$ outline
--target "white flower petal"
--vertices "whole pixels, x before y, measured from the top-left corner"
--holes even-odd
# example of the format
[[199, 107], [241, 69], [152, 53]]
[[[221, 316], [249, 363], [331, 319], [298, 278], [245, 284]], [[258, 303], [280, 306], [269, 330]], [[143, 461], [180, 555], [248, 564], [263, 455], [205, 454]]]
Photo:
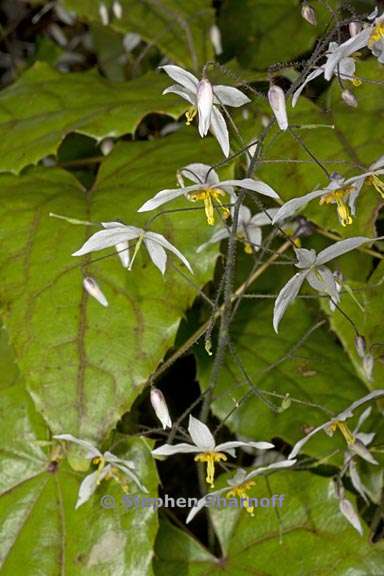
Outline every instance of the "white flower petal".
[[328, 267], [324, 266], [316, 266], [315, 269], [311, 270], [308, 274], [306, 278], [311, 287], [317, 291], [322, 294], [328, 294], [336, 304], [339, 300], [339, 295], [338, 290], [336, 284], [335, 278], [332, 272]]
[[99, 231], [92, 235], [83, 245], [80, 249], [72, 254], [74, 256], [81, 256], [94, 251], [98, 251], [110, 247], [115, 246], [119, 243], [124, 242], [139, 237], [142, 233], [142, 229], [132, 226], [127, 226], [121, 225], [121, 228], [116, 227]]
[[378, 389], [373, 391], [359, 399], [354, 402], [343, 411], [336, 416], [335, 419], [340, 420], [344, 420], [352, 416], [354, 410], [363, 404], [373, 399], [384, 395], [384, 389]]
[[201, 185], [194, 185], [183, 188], [171, 189], [164, 189], [157, 193], [150, 199], [143, 204], [138, 210], [138, 212], [145, 212], [153, 210], [164, 204], [177, 198], [190, 192], [195, 191], [201, 189]]
[[255, 251], [257, 251], [260, 249], [262, 242], [262, 232], [260, 227], [249, 224], [245, 229], [246, 238], [252, 246]]
[[261, 441], [260, 442], [256, 442], [248, 441], [250, 442], [240, 441], [230, 441], [217, 445], [215, 451], [221, 451], [225, 452], [231, 450], [235, 448], [241, 447], [254, 448], [260, 450], [265, 450], [272, 449], [275, 447], [273, 443]]
[[53, 438], [60, 440], [64, 440], [78, 445], [86, 449], [88, 453], [88, 458], [101, 457], [102, 453], [94, 446], [90, 442], [77, 438], [70, 434], [61, 434], [59, 435], [54, 435]]
[[317, 266], [324, 264], [342, 255], [363, 245], [364, 244], [373, 241], [369, 237], [357, 236], [336, 242], [330, 246], [323, 250], [317, 255], [316, 262]]
[[198, 84], [197, 93], [197, 104], [199, 120], [198, 127], [200, 136], [203, 137], [207, 135], [210, 125], [211, 121], [211, 117], [213, 106], [213, 93], [212, 86], [208, 80], [203, 78]]
[[185, 88], [181, 86], [177, 85], [173, 85], [163, 90], [162, 95], [170, 94], [174, 94], [180, 96], [194, 106], [195, 104], [196, 106], [196, 98], [195, 94], [193, 94]]
[[341, 512], [351, 525], [363, 536], [363, 530], [359, 518], [352, 505], [351, 502], [344, 498], [339, 501], [339, 508]]
[[360, 495], [364, 500], [367, 504], [368, 503], [368, 499], [366, 494], [366, 490], [362, 482], [355, 463], [352, 459], [351, 461], [348, 468], [350, 477], [352, 484], [355, 489]]
[[290, 460], [295, 458], [301, 450], [302, 448], [309, 440], [311, 438], [315, 435], [320, 431], [325, 429], [329, 427], [330, 425], [336, 418], [330, 420], [319, 426], [315, 428], [304, 437], [301, 439], [294, 445], [292, 450], [288, 456], [289, 461]]
[[168, 75], [179, 84], [186, 88], [193, 93], [196, 93], [198, 84], [198, 80], [194, 75], [180, 67], [175, 65], [166, 65], [159, 68], [164, 70]]
[[198, 184], [203, 184], [207, 183], [208, 185], [213, 186], [219, 184], [219, 179], [217, 174], [215, 170], [209, 165], [201, 163], [192, 163], [182, 168], [181, 172], [182, 176]]
[[94, 493], [96, 491], [98, 478], [98, 471], [95, 471], [84, 478], [81, 484], [79, 489], [78, 498], [76, 504], [75, 509], [77, 509], [86, 502], [87, 502]]
[[207, 451], [213, 451], [215, 448], [215, 441], [208, 427], [204, 423], [190, 415], [189, 420], [188, 431], [194, 443], [202, 452]]
[[295, 107], [299, 97], [307, 84], [317, 77], [323, 74], [323, 68], [321, 67], [314, 70], [308, 75], [304, 81], [294, 93], [292, 97], [292, 107]]
[[118, 468], [120, 470], [134, 482], [142, 492], [147, 493], [148, 493], [148, 491], [146, 487], [142, 484], [139, 478], [132, 470], [125, 466], [118, 463], [117, 462], [114, 466]]
[[190, 444], [185, 443], [181, 443], [175, 445], [165, 444], [157, 448], [151, 452], [152, 456], [156, 457], [158, 456], [163, 457], [173, 455], [179, 453], [195, 453], [199, 452], [199, 448]]
[[217, 230], [216, 230], [208, 241], [200, 245], [196, 250], [197, 253], [201, 253], [206, 247], [210, 245], [221, 241], [224, 239], [228, 238], [230, 234], [228, 228], [221, 228]]
[[238, 89], [230, 86], [222, 85], [214, 85], [213, 90], [214, 94], [220, 104], [226, 106], [239, 107], [252, 101], [242, 92]]
[[186, 519], [186, 524], [190, 523], [197, 514], [200, 511], [204, 508], [208, 498], [215, 497], [216, 497], [228, 491], [228, 487], [226, 487], [219, 490], [211, 492], [207, 494], [197, 502], [196, 506], [193, 506]]
[[324, 68], [324, 78], [329, 81], [334, 73], [339, 61], [345, 58], [364, 47], [367, 46], [368, 40], [371, 33], [371, 28], [369, 27], [342, 44], [329, 55]]
[[272, 225], [274, 219], [278, 212], [279, 212], [280, 208], [273, 208], [271, 209], [267, 209], [264, 211], [257, 214], [256, 214], [251, 218], [250, 223], [259, 226]]
[[295, 215], [298, 211], [306, 206], [310, 201], [323, 195], [326, 192], [323, 190], [316, 190], [300, 197], [294, 198], [286, 202], [279, 210], [275, 216], [273, 222], [274, 224], [285, 220]]
[[164, 237], [160, 234], [152, 232], [146, 232], [144, 237], [159, 243], [166, 249], [170, 251], [178, 257], [188, 269], [192, 274], [194, 273], [188, 261], [181, 252]]
[[271, 465], [261, 467], [256, 469], [252, 471], [248, 474], [246, 476], [244, 479], [246, 481], [251, 479], [259, 475], [272, 470], [283, 469], [291, 467], [296, 463], [296, 460], [282, 460], [282, 461], [270, 464]]
[[315, 263], [316, 259], [316, 252], [312, 249], [294, 248], [294, 249], [298, 262], [294, 265], [298, 268], [303, 268], [301, 269], [309, 268]]
[[289, 280], [281, 290], [275, 301], [273, 319], [273, 326], [276, 333], [278, 332], [278, 327], [281, 320], [288, 306], [296, 297], [305, 279], [307, 272], [298, 272]]
[[147, 237], [144, 238], [144, 243], [147, 249], [149, 255], [153, 263], [160, 271], [164, 275], [166, 268], [167, 258], [167, 254], [164, 248], [157, 242], [152, 240]]
[[356, 454], [362, 458], [364, 460], [370, 463], [371, 464], [377, 465], [378, 461], [374, 458], [370, 452], [366, 447], [363, 442], [361, 442], [357, 437], [355, 441], [353, 444], [349, 445], [349, 449], [352, 453]]
[[210, 129], [213, 134], [217, 140], [225, 156], [228, 157], [230, 152], [229, 143], [229, 136], [228, 131], [225, 120], [223, 116], [214, 104], [212, 111], [211, 118], [211, 122]]
[[220, 185], [225, 186], [236, 186], [240, 187], [257, 192], [262, 195], [270, 197], [275, 199], [279, 199], [279, 195], [267, 184], [261, 180], [257, 180], [250, 178], [243, 178], [245, 179], [240, 179], [226, 180], [220, 183]]

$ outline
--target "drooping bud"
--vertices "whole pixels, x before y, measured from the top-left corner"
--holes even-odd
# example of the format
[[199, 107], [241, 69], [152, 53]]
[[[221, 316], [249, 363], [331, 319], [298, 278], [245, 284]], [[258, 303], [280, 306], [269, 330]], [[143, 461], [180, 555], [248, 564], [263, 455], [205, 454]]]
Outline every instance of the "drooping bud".
[[358, 354], [361, 358], [365, 358], [367, 347], [365, 337], [360, 335], [356, 335], [354, 340], [355, 348]]
[[316, 13], [313, 7], [306, 2], [303, 2], [301, 8], [301, 14], [304, 19], [310, 24], [314, 26], [318, 25], [317, 24], [317, 18]]
[[95, 279], [91, 277], [85, 277], [83, 281], [83, 285], [88, 294], [95, 298], [99, 303], [105, 307], [109, 306], [108, 305], [108, 301], [98, 285]]
[[110, 154], [114, 146], [114, 142], [112, 138], [105, 138], [100, 145], [100, 148], [103, 155], [106, 156]]
[[221, 55], [223, 52], [221, 37], [221, 33], [220, 30], [217, 25], [213, 24], [210, 29], [209, 32], [210, 39], [216, 55]]
[[363, 359], [363, 370], [365, 375], [368, 380], [372, 380], [372, 376], [374, 365], [374, 357], [370, 354], [366, 354]]
[[172, 422], [169, 413], [167, 405], [163, 394], [160, 389], [155, 388], [151, 388], [150, 398], [151, 404], [154, 410], [157, 417], [160, 421], [162, 425], [163, 429], [170, 428], [172, 427]]
[[213, 104], [213, 91], [212, 86], [208, 79], [204, 78], [198, 83], [197, 92], [197, 104], [199, 119], [199, 132], [201, 137], [204, 137], [208, 132], [210, 126], [211, 116]]
[[362, 29], [362, 25], [361, 23], [357, 21], [354, 21], [349, 24], [349, 32], [351, 37], [353, 37], [360, 33], [360, 32]]
[[104, 26], [107, 26], [109, 23], [109, 14], [108, 9], [104, 3], [105, 2], [101, 2], [99, 5], [99, 14], [101, 22]]
[[283, 89], [276, 85], [271, 85], [268, 92], [268, 99], [271, 107], [274, 114], [279, 127], [282, 130], [286, 130], [288, 127], [288, 122], [286, 108], [285, 95]]
[[340, 511], [350, 524], [362, 535], [363, 531], [359, 518], [350, 501], [344, 498], [339, 501], [339, 507]]
[[358, 102], [356, 98], [353, 93], [350, 90], [346, 89], [342, 91], [341, 96], [344, 102], [349, 106], [355, 108], [358, 106]]
[[112, 10], [115, 17], [120, 20], [122, 17], [123, 13], [123, 9], [121, 3], [117, 0], [115, 0], [112, 5]]
[[128, 52], [132, 52], [140, 43], [141, 41], [141, 37], [138, 33], [130, 32], [125, 35], [123, 39], [123, 45], [124, 49]]

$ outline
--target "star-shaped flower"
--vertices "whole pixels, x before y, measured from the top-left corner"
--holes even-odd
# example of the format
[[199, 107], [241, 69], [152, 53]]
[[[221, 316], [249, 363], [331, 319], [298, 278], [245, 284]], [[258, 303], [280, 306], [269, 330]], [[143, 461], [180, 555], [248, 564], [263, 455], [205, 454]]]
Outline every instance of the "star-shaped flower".
[[232, 478], [227, 479], [227, 486], [219, 490], [211, 492], [200, 499], [190, 512], [186, 520], [187, 525], [196, 515], [206, 504], [211, 499], [225, 493], [227, 498], [236, 497], [245, 499], [245, 505], [247, 512], [253, 516], [253, 506], [247, 506], [247, 492], [255, 485], [254, 478], [274, 470], [292, 467], [296, 462], [296, 460], [283, 460], [279, 462], [273, 463], [267, 466], [262, 466], [255, 469], [248, 473], [243, 468], [238, 468]]
[[[128, 226], [118, 222], [106, 222], [102, 224], [104, 229], [93, 234], [73, 256], [80, 256], [114, 246], [119, 250], [119, 254], [125, 251], [125, 255], [122, 259], [123, 265], [131, 270], [136, 255], [143, 242], [152, 261], [157, 268], [164, 274], [166, 269], [167, 259], [166, 249], [176, 255], [192, 273], [192, 269], [188, 261], [178, 249], [174, 246], [161, 234], [144, 230], [134, 226]], [[132, 258], [130, 260], [129, 249], [129, 242], [133, 240], [137, 240]]]
[[195, 115], [198, 114], [199, 126], [199, 133], [203, 138], [209, 130], [213, 133], [227, 158], [229, 155], [229, 138], [228, 131], [225, 120], [219, 109], [219, 105], [235, 107], [239, 107], [250, 102], [249, 98], [236, 88], [224, 85], [212, 85], [207, 78], [203, 78], [199, 81], [194, 75], [178, 66], [172, 65], [166, 65], [161, 67], [177, 84], [171, 86], [165, 89], [163, 94], [172, 93], [180, 96], [189, 102], [192, 106], [186, 114], [187, 120], [187, 124], [190, 124]]
[[333, 302], [339, 302], [339, 293], [334, 275], [330, 269], [325, 264], [338, 257], [372, 240], [367, 237], [354, 237], [336, 242], [317, 254], [313, 249], [294, 249], [296, 254], [297, 260], [296, 267], [300, 269], [285, 285], [281, 290], [276, 299], [274, 308], [273, 321], [273, 325], [276, 332], [278, 332], [278, 326], [289, 304], [296, 298], [303, 283], [306, 279], [311, 287], [323, 294], [327, 294]]
[[54, 439], [62, 440], [73, 443], [80, 446], [86, 450], [85, 458], [90, 460], [93, 464], [97, 465], [97, 469], [86, 476], [80, 486], [77, 502], [75, 507], [76, 509], [89, 500], [96, 490], [99, 484], [106, 478], [114, 478], [122, 487], [125, 492], [128, 489], [122, 477], [121, 472], [127, 477], [134, 482], [141, 491], [146, 493], [149, 491], [143, 486], [135, 472], [135, 466], [134, 462], [120, 458], [108, 451], [103, 453], [92, 444], [85, 440], [79, 439], [70, 434], [54, 435]]
[[[152, 198], [146, 202], [139, 208], [138, 212], [144, 212], [153, 210], [181, 196], [185, 196], [189, 201], [203, 201], [208, 224], [213, 225], [215, 221], [214, 214], [215, 206], [222, 211], [224, 219], [230, 215], [230, 209], [223, 205], [222, 199], [227, 196], [229, 200], [235, 201], [236, 197], [233, 188], [238, 187], [253, 191], [268, 197], [279, 199], [278, 194], [267, 184], [260, 180], [256, 180], [251, 178], [235, 179], [220, 181], [216, 172], [211, 166], [200, 163], [194, 163], [186, 166], [180, 171], [182, 186], [175, 189], [165, 189], [160, 191]], [[183, 178], [187, 178], [196, 184], [186, 186], [183, 185]]]
[[216, 445], [214, 438], [209, 429], [204, 423], [190, 415], [189, 420], [188, 431], [194, 444], [182, 443], [174, 445], [165, 444], [152, 451], [152, 456], [165, 457], [179, 453], [196, 453], [195, 461], [202, 462], [206, 462], [207, 466], [206, 482], [214, 487], [214, 479], [215, 463], [227, 460], [226, 453], [235, 457], [235, 448], [244, 446], [254, 448], [261, 450], [271, 449], [275, 446], [268, 442], [256, 442], [230, 441]]

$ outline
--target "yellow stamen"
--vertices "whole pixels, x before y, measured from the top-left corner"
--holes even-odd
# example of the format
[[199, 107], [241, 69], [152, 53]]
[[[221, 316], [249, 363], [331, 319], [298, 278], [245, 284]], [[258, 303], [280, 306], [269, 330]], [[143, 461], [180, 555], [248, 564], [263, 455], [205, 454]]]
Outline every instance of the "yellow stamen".
[[230, 210], [223, 205], [219, 197], [221, 196], [225, 196], [225, 194], [222, 190], [213, 188], [205, 188], [200, 191], [192, 193], [188, 195], [188, 199], [194, 202], [199, 201], [203, 201], [208, 224], [212, 226], [215, 222], [214, 215], [214, 205], [213, 201], [217, 202], [218, 205], [222, 212], [223, 218], [226, 219], [230, 216]]
[[326, 430], [326, 431], [329, 435], [333, 435], [333, 434], [337, 428], [339, 429], [346, 441], [349, 446], [355, 442], [355, 438], [349, 428], [345, 422], [339, 421], [334, 421]]
[[368, 47], [371, 48], [375, 42], [379, 41], [384, 38], [384, 22], [381, 22], [376, 25], [369, 38], [368, 43]]
[[252, 254], [253, 252], [252, 245], [250, 243], [246, 242], [244, 244], [244, 252], [247, 254]]
[[367, 178], [367, 180], [376, 190], [384, 199], [384, 184], [381, 179], [377, 176], [376, 175], [372, 175]]
[[197, 114], [197, 110], [195, 107], [191, 107], [185, 114], [187, 121], [186, 120], [186, 125], [189, 126], [196, 115]]
[[255, 485], [255, 481], [250, 480], [240, 485], [233, 488], [225, 494], [227, 498], [238, 497], [244, 499], [244, 506], [248, 513], [252, 516], [254, 516], [254, 506], [250, 506], [249, 504], [247, 491], [251, 489]]
[[210, 487], [214, 487], [215, 462], [226, 461], [228, 457], [224, 454], [219, 452], [205, 452], [207, 453], [202, 453], [195, 456], [194, 460], [198, 462], [207, 462], [207, 469], [206, 482], [212, 486]]
[[354, 189], [352, 185], [329, 192], [320, 198], [320, 205], [324, 204], [337, 203], [337, 212], [342, 226], [346, 226], [352, 224], [352, 218], [348, 206], [345, 202], [345, 197], [349, 195]]
[[362, 84], [362, 80], [358, 78], [355, 75], [352, 79], [352, 84], [356, 87], [360, 86]]
[[94, 459], [93, 457], [92, 463], [95, 465], [97, 465], [97, 484], [101, 484], [100, 483], [99, 477], [101, 472], [105, 466], [105, 462], [104, 458], [100, 457], [95, 457]]

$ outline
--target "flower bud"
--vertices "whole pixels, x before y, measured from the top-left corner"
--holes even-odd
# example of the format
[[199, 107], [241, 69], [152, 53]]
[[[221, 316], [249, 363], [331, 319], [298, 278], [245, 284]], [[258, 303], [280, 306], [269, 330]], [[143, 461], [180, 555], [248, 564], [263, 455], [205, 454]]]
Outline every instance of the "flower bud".
[[372, 376], [374, 365], [374, 359], [372, 355], [370, 354], [366, 354], [363, 359], [363, 371], [367, 379], [370, 381], [372, 380]]
[[101, 2], [99, 5], [99, 14], [101, 22], [104, 26], [107, 26], [109, 23], [109, 15], [108, 10], [104, 2]]
[[361, 525], [360, 520], [352, 505], [350, 501], [344, 498], [339, 501], [339, 507], [340, 511], [351, 525], [362, 535], [363, 534], [363, 530]]
[[346, 89], [342, 91], [341, 96], [344, 102], [349, 106], [355, 108], [358, 106], [358, 102], [356, 98], [353, 93], [350, 90]]
[[205, 136], [208, 132], [210, 124], [213, 104], [213, 91], [212, 86], [208, 79], [204, 78], [198, 83], [197, 92], [197, 105], [199, 117], [199, 132], [201, 137]]
[[117, 0], [115, 0], [112, 5], [112, 10], [115, 17], [120, 20], [122, 17], [123, 13], [123, 9], [121, 3]]
[[356, 335], [354, 340], [355, 348], [359, 356], [363, 359], [366, 354], [366, 348], [367, 350], [366, 341], [364, 337], [365, 336], [357, 335]]
[[154, 410], [157, 417], [160, 421], [162, 425], [163, 429], [170, 428], [172, 427], [172, 422], [169, 413], [167, 405], [163, 394], [160, 389], [155, 388], [151, 388], [150, 398], [151, 404]]
[[283, 89], [276, 85], [271, 85], [268, 92], [268, 98], [269, 102], [278, 124], [281, 130], [286, 130], [288, 127], [288, 121], [287, 117], [286, 108], [285, 95]]
[[114, 142], [112, 138], [106, 138], [101, 142], [100, 147], [101, 151], [104, 156], [106, 156], [110, 154], [114, 146]]
[[310, 24], [314, 26], [318, 25], [317, 24], [317, 20], [316, 13], [313, 7], [306, 2], [303, 2], [301, 8], [301, 14], [304, 19]]
[[362, 29], [362, 25], [360, 22], [354, 21], [349, 24], [349, 32], [351, 37], [353, 37], [357, 35]]
[[108, 306], [108, 302], [105, 296], [98, 285], [95, 279], [91, 277], [85, 277], [83, 281], [83, 285], [88, 294], [94, 298], [102, 305], [106, 307]]
[[220, 30], [217, 25], [212, 25], [209, 31], [209, 33], [210, 39], [216, 55], [221, 55], [223, 52], [221, 37], [221, 33]]

